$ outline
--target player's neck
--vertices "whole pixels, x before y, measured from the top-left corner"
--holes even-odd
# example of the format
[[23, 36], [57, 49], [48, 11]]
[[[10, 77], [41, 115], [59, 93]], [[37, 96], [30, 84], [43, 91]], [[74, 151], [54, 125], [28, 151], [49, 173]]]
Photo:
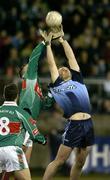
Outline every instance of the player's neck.
[[65, 82], [71, 80], [70, 76], [69, 78], [68, 78], [64, 80]]

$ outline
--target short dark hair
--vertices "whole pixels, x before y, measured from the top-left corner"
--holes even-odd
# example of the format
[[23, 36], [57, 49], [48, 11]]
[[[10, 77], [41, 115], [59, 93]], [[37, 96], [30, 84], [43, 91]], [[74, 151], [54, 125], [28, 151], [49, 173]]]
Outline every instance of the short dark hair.
[[4, 87], [4, 97], [6, 101], [13, 101], [17, 98], [18, 92], [18, 88], [16, 84], [12, 83], [9, 84]]

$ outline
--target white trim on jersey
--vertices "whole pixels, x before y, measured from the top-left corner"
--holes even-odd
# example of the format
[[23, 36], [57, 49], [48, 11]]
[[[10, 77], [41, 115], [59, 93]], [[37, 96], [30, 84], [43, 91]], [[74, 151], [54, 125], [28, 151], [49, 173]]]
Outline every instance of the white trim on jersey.
[[5, 101], [2, 106], [18, 106], [16, 102], [14, 101]]

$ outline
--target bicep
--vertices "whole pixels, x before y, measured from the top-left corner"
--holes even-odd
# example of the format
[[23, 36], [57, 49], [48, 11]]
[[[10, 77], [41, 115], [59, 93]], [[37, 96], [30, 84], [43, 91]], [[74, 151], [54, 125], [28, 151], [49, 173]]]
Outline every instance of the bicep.
[[67, 57], [70, 68], [76, 71], [79, 71], [79, 66], [75, 57], [75, 55], [71, 47], [67, 41], [65, 39], [62, 44], [63, 45], [66, 56]]
[[53, 54], [51, 47], [52, 46], [47, 46], [47, 60], [49, 68], [49, 70], [51, 74], [51, 78], [53, 83], [54, 83], [56, 79], [57, 79], [59, 75], [58, 68], [57, 68], [55, 60]]
[[70, 59], [69, 58], [69, 63], [70, 69], [74, 70], [78, 72], [80, 72], [80, 68], [75, 57]]
[[59, 73], [57, 67], [53, 66], [52, 67], [51, 65], [50, 70], [52, 82], [53, 84], [59, 76]]

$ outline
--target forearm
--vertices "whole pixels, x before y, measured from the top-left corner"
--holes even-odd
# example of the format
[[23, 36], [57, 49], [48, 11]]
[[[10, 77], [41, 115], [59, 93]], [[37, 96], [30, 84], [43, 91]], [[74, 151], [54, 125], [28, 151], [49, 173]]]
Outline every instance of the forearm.
[[41, 144], [45, 144], [46, 142], [46, 140], [44, 136], [38, 131], [37, 126], [36, 129], [35, 127], [31, 133], [28, 134], [30, 134], [30, 138], [31, 138], [33, 142], [37, 142]]
[[29, 119], [23, 119], [23, 124], [25, 128], [26, 132], [27, 130], [29, 134], [31, 139], [34, 140], [36, 135], [40, 134], [39, 133], [38, 129], [36, 125], [36, 121], [34, 120], [30, 117]]
[[64, 49], [66, 57], [69, 59], [67, 60], [75, 58], [74, 53], [73, 55], [73, 51], [71, 47], [67, 41], [66, 40], [62, 40], [61, 43]]
[[31, 138], [33, 142], [37, 142], [41, 144], [45, 144], [46, 142], [46, 140], [44, 136], [39, 132], [37, 127], [32, 128], [32, 131], [30, 133], [30, 138]]
[[28, 68], [26, 74], [26, 78], [30, 79], [34, 79], [37, 78], [38, 64], [39, 60], [40, 60], [43, 53], [45, 49], [45, 44], [41, 43], [35, 47], [31, 54], [29, 59]]
[[62, 45], [64, 49], [65, 54], [68, 60], [68, 62], [70, 66], [70, 68], [74, 69], [79, 71], [79, 66], [76, 60], [75, 56], [71, 47], [67, 41], [62, 39], [60, 42]]
[[59, 75], [57, 67], [54, 59], [53, 52], [52, 53], [51, 45], [47, 45], [47, 60], [49, 68], [51, 75], [52, 82], [54, 82], [57, 78]]
[[31, 119], [27, 121], [25, 121], [24, 126], [26, 130], [27, 130], [29, 134], [31, 139], [32, 139], [33, 142], [38, 142], [42, 144], [45, 144], [46, 143], [46, 139], [45, 138], [39, 131], [36, 124], [36, 121], [32, 119]]

